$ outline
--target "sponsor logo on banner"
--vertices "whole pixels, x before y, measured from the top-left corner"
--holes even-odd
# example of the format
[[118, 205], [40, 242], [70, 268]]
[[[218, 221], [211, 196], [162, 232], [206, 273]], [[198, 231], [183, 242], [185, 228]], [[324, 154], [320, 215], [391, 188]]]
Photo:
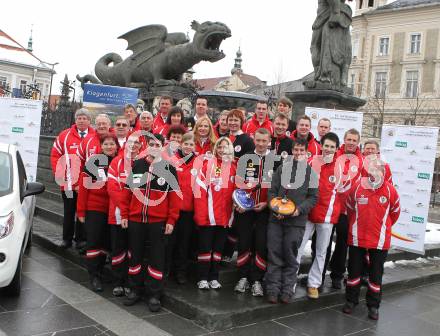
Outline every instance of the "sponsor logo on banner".
[[39, 125], [31, 121], [32, 122], [27, 123], [27, 126], [31, 128], [39, 127]]
[[414, 156], [415, 155], [418, 153], [414, 150], [412, 150], [409, 154]]
[[14, 117], [14, 119], [19, 120], [21, 120], [25, 118], [25, 115], [21, 114], [15, 114]]
[[395, 147], [403, 148], [407, 148], [408, 147], [408, 143], [404, 141], [396, 141], [395, 143]]
[[311, 119], [316, 119], [314, 120], [318, 119], [318, 116], [316, 112], [313, 112], [311, 115]]
[[395, 131], [391, 129], [389, 131], [388, 129], [388, 133], [387, 131], [388, 136], [393, 137], [395, 135]]
[[416, 216], [412, 216], [412, 222], [419, 223], [424, 223], [424, 218], [422, 217]]
[[11, 138], [10, 137], [10, 135], [6, 134], [0, 134], [0, 138], [7, 139]]
[[425, 160], [421, 159], [423, 160], [418, 161], [422, 164], [432, 165], [433, 163], [433, 161], [429, 160]]
[[429, 180], [430, 178], [430, 174], [428, 173], [418, 173], [417, 177], [420, 179], [422, 179]]
[[426, 150], [432, 150], [433, 148], [431, 146], [427, 145], [426, 146], [425, 145], [423, 149]]
[[30, 141], [38, 141], [38, 137], [26, 136], [25, 135], [24, 139]]
[[24, 133], [24, 128], [20, 127], [12, 127], [12, 132], [17, 133]]

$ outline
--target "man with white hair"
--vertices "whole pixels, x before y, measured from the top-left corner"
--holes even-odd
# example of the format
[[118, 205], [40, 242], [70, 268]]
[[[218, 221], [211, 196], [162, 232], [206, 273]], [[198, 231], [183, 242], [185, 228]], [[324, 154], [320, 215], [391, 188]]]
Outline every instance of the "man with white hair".
[[62, 131], [57, 137], [53, 145], [50, 157], [52, 170], [54, 174], [56, 182], [60, 185], [64, 208], [63, 231], [62, 243], [59, 245], [63, 248], [70, 248], [75, 234], [76, 247], [81, 248], [84, 244], [84, 236], [81, 223], [75, 220], [77, 194], [79, 174], [80, 170], [79, 161], [76, 156], [77, 150], [86, 137], [92, 137], [95, 133], [94, 129], [90, 126], [91, 117], [89, 111], [84, 108], [76, 110], [75, 117], [75, 124], [69, 128]]

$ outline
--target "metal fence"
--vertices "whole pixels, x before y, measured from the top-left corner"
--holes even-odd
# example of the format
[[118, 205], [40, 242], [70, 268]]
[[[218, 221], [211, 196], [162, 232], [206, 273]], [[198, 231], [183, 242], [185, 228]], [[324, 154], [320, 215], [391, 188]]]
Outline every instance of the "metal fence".
[[75, 111], [79, 108], [79, 104], [59, 104], [55, 110], [51, 110], [46, 102], [44, 102], [43, 107], [41, 121], [41, 135], [57, 135], [63, 130], [69, 127], [73, 124], [74, 120], [74, 115]]

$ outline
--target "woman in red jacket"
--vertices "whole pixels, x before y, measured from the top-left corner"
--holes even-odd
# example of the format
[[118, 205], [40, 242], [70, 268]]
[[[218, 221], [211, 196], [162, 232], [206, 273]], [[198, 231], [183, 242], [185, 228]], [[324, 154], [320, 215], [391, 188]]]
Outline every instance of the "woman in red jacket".
[[184, 121], [184, 114], [183, 109], [177, 106], [173, 106], [170, 110], [167, 117], [166, 122], [162, 129], [160, 129], [157, 133], [167, 138], [169, 129], [174, 126], [179, 126], [179, 125], [185, 128], [186, 129]]
[[235, 187], [235, 173], [236, 169], [233, 160], [233, 148], [232, 143], [227, 137], [222, 137], [216, 143], [213, 150], [213, 157], [205, 161], [196, 179], [196, 184], [194, 187], [194, 219], [199, 228], [198, 276], [199, 275], [198, 289], [218, 289], [222, 286], [218, 281], [218, 267], [220, 263], [227, 234], [227, 227], [231, 226], [233, 220], [232, 193]]
[[120, 209], [122, 205], [122, 191], [125, 187], [126, 179], [131, 170], [131, 166], [138, 155], [142, 146], [138, 135], [130, 135], [126, 143], [123, 150], [111, 163], [108, 172], [108, 177], [107, 190], [109, 197], [109, 211], [108, 224], [110, 224], [110, 231], [112, 258], [112, 268], [116, 283], [113, 292], [113, 296], [122, 296], [128, 292], [128, 233], [127, 229], [121, 227], [121, 222]]
[[119, 149], [119, 144], [115, 134], [108, 134], [100, 137], [100, 143], [102, 154], [97, 154], [92, 156], [87, 160], [83, 171], [80, 176], [79, 190], [77, 204], [77, 215], [80, 222], [85, 223], [86, 235], [87, 239], [86, 250], [87, 267], [90, 275], [91, 284], [93, 291], [103, 291], [101, 278], [102, 272], [106, 257], [107, 240], [109, 198], [107, 191], [108, 168], [112, 160], [116, 155]]
[[193, 134], [194, 132], [195, 148], [195, 155], [212, 154], [214, 145], [217, 139], [215, 134], [214, 129], [210, 120], [207, 116], [202, 116], [204, 117], [199, 118], [195, 124]]
[[179, 217], [176, 223], [176, 227], [169, 241], [168, 259], [167, 263], [169, 268], [172, 268], [175, 273], [175, 277], [178, 284], [185, 284], [187, 281], [187, 271], [189, 248], [190, 242], [193, 235], [194, 221], [194, 198], [192, 186], [192, 181], [194, 181], [193, 173], [194, 173], [193, 167], [196, 157], [194, 151], [195, 146], [193, 133], [186, 133], [182, 138], [180, 146], [175, 155], [171, 160], [172, 164], [176, 167], [180, 189], [183, 197], [181, 201]]

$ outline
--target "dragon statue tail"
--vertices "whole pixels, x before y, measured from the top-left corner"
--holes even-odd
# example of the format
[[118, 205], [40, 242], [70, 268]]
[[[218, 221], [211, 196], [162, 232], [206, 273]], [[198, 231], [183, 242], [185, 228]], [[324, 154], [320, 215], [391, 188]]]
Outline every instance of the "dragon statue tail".
[[[114, 67], [118, 64], [122, 62], [123, 60], [120, 55], [119, 55], [115, 53], [108, 53], [102, 57], [98, 60], [95, 66], [95, 73], [98, 78], [105, 84], [111, 84], [112, 80], [112, 78], [114, 75]], [[112, 62], [114, 66], [109, 66]]]
[[76, 77], [79, 82], [81, 82], [81, 87], [84, 91], [84, 84], [87, 83], [102, 84], [102, 83], [96, 76], [89, 74], [86, 75], [81, 77], [78, 73], [76, 76]]

